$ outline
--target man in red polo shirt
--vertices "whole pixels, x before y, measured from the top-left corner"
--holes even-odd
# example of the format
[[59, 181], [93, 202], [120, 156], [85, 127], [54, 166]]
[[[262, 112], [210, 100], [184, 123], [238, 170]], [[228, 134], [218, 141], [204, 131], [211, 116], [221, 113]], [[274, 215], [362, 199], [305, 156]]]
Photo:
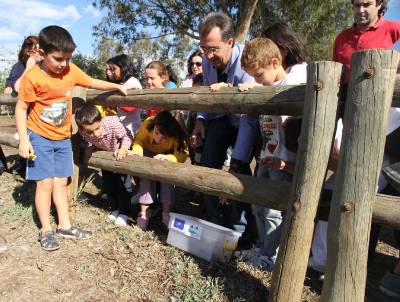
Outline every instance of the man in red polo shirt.
[[333, 50], [333, 61], [341, 63], [345, 65], [345, 82], [348, 82], [351, 57], [353, 52], [365, 49], [380, 48], [390, 49], [400, 38], [400, 22], [385, 20], [383, 16], [387, 9], [387, 0], [352, 0], [354, 19], [354, 25], [340, 33], [336, 38]]

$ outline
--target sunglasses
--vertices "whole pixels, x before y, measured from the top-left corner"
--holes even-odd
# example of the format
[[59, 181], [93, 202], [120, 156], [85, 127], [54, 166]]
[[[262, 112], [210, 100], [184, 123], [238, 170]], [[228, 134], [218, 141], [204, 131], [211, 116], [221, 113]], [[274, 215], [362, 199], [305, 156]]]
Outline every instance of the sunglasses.
[[191, 62], [190, 65], [192, 66], [196, 65], [197, 67], [201, 67], [202, 66], [202, 62]]

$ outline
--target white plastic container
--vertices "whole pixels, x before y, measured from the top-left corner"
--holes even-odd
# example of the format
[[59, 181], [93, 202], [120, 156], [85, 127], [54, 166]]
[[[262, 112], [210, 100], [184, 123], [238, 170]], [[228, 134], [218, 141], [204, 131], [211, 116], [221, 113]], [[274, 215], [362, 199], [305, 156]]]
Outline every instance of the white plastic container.
[[169, 230], [167, 243], [172, 245], [189, 253], [208, 261], [220, 261], [225, 262], [230, 260], [233, 252], [236, 248], [241, 233], [194, 217], [170, 212]]

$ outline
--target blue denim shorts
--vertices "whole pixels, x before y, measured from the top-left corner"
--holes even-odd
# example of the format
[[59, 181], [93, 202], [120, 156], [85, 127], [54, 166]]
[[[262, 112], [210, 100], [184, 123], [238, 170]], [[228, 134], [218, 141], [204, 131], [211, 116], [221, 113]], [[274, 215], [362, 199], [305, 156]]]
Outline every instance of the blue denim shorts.
[[72, 147], [70, 139], [58, 140], [50, 140], [41, 136], [34, 132], [28, 130], [28, 137], [36, 156], [36, 161], [27, 160], [26, 177], [27, 180], [39, 180], [57, 177], [61, 178], [65, 177], [69, 177], [73, 175], [73, 164]]

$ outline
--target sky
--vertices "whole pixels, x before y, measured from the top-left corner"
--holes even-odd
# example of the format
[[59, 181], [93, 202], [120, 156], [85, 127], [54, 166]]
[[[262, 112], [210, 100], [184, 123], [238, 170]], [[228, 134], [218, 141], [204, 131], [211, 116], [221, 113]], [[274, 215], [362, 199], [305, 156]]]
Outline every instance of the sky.
[[[37, 34], [43, 27], [56, 24], [65, 27], [72, 35], [77, 45], [77, 51], [85, 55], [91, 56], [94, 54], [93, 47], [94, 40], [92, 37], [92, 27], [97, 24], [105, 13], [92, 6], [93, 0], [0, 0], [0, 72], [3, 68], [7, 68], [16, 61], [18, 50], [25, 36], [32, 34]], [[400, 0], [390, 0], [389, 5], [389, 9], [385, 15], [386, 19], [396, 20], [400, 21]]]

